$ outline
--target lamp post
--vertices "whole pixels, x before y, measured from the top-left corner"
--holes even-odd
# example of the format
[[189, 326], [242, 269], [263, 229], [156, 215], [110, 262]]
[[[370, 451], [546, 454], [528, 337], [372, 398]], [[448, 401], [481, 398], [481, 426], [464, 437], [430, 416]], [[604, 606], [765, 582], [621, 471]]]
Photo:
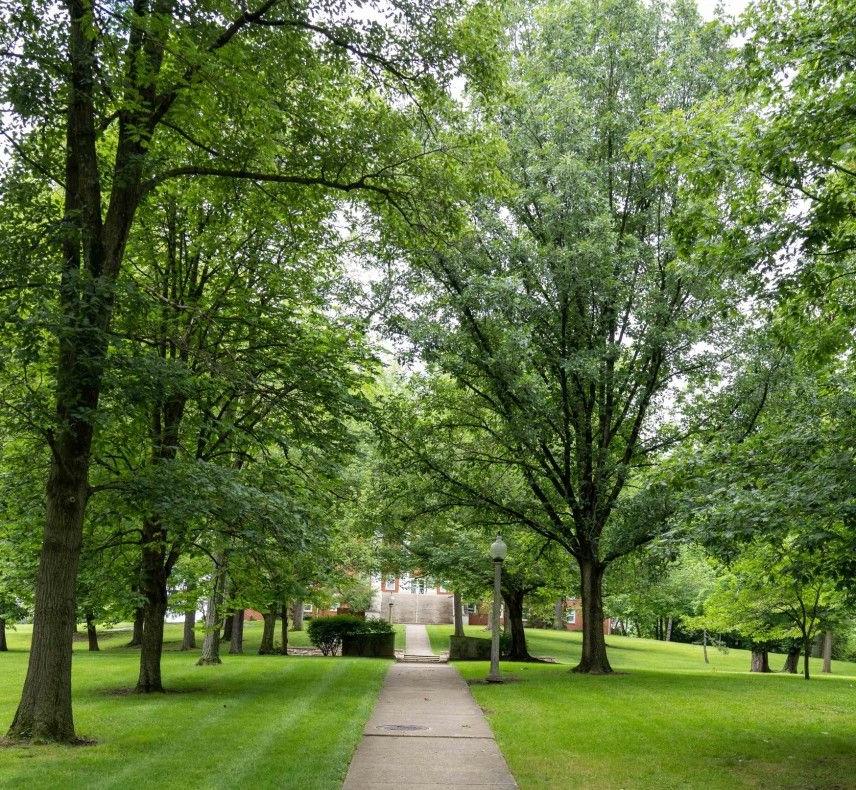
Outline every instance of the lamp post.
[[487, 677], [487, 682], [494, 683], [501, 683], [499, 664], [499, 642], [501, 587], [501, 570], [502, 564], [507, 554], [507, 547], [498, 533], [496, 539], [491, 545], [490, 553], [494, 566], [494, 592], [492, 616], [491, 661], [490, 671]]
[[388, 620], [389, 623], [392, 623], [392, 611], [394, 603], [393, 601], [389, 601], [388, 605], [389, 609]]

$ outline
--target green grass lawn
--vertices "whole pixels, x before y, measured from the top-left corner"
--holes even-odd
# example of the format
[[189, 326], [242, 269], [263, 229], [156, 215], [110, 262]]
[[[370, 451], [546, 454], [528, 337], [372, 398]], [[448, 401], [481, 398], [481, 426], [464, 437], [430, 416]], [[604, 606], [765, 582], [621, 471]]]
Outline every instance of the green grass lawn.
[[[521, 788], [802, 788], [856, 788], [856, 664], [833, 662], [833, 676], [820, 675], [820, 661], [812, 661], [813, 680], [785, 674], [755, 675], [748, 673], [749, 654], [743, 650], [709, 651], [711, 664], [704, 665], [700, 646], [609, 636], [610, 660], [617, 674], [599, 677], [573, 675], [568, 668], [579, 659], [581, 635], [533, 629], [528, 633], [530, 653], [558, 658], [560, 665], [502, 663], [503, 671], [514, 681], [496, 687], [473, 682], [472, 693], [485, 711], [511, 769]], [[455, 664], [467, 680], [479, 681], [488, 673], [486, 662]], [[428, 629], [435, 651], [446, 649], [451, 626], [433, 626]], [[483, 627], [470, 627], [467, 634], [488, 637]], [[785, 659], [776, 656], [770, 663], [779, 668]]]
[[[88, 654], [85, 641], [75, 643], [73, 678], [76, 728], [80, 735], [97, 740], [92, 747], [0, 747], [0, 787], [59, 788], [151, 787], [156, 788], [248, 787], [339, 788], [390, 662], [374, 659], [255, 656], [261, 633], [260, 623], [246, 624], [245, 656], [229, 656], [224, 648], [222, 667], [195, 667], [198, 651], [179, 653], [181, 625], [167, 625], [163, 668], [165, 684], [172, 693], [144, 696], [128, 693], [136, 681], [139, 651], [122, 647], [130, 638], [127, 629], [101, 639], [101, 653]], [[0, 729], [5, 730], [14, 714], [26, 668], [29, 627], [9, 632], [10, 653], [0, 653]], [[290, 634], [290, 645], [308, 645], [305, 631]]]

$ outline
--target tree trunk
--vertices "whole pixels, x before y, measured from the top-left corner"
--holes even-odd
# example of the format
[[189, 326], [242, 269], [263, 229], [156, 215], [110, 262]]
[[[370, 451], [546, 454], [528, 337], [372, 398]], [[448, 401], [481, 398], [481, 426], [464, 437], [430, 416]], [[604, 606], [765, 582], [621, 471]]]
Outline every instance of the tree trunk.
[[803, 672], [805, 680], [810, 680], [810, 673], [809, 669], [811, 648], [811, 639], [806, 635], [804, 638], [803, 648], [804, 658], [803, 667]]
[[304, 612], [303, 607], [303, 601], [297, 601], [293, 603], [292, 610], [292, 622], [291, 629], [294, 631], [302, 631], [303, 629]]
[[709, 664], [708, 650], [707, 647], [707, 633], [706, 628], [703, 632], [703, 649], [704, 663]]
[[505, 659], [515, 661], [528, 661], [532, 658], [528, 652], [523, 621], [523, 606], [524, 594], [519, 591], [504, 591], [503, 596], [506, 606], [505, 610], [510, 626], [511, 641], [509, 651]]
[[159, 523], [152, 519], [148, 519], [143, 523], [142, 538], [142, 564], [141, 591], [145, 597], [143, 629], [139, 674], [136, 690], [141, 693], [162, 692], [161, 663], [163, 643], [164, 620], [167, 607], [167, 584], [169, 572], [166, 566], [165, 546], [166, 536], [165, 531]]
[[226, 642], [231, 642], [232, 638], [235, 612], [233, 611], [227, 612], [223, 622], [223, 627], [221, 641]]
[[85, 616], [88, 641], [88, 648], [90, 652], [96, 652], [100, 650], [98, 642], [96, 626], [95, 625], [93, 613], [87, 612]]
[[582, 612], [583, 620], [582, 626], [583, 640], [581, 661], [572, 671], [583, 673], [604, 674], [613, 672], [607, 658], [605, 638], [603, 628], [602, 581], [604, 569], [593, 560], [580, 560]]
[[277, 616], [276, 608], [271, 611], [263, 614], [264, 621], [263, 632], [260, 645], [258, 651], [258, 655], [269, 655], [275, 653], [274, 643], [274, 639]]
[[281, 614], [281, 625], [282, 645], [281, 649], [283, 655], [288, 655], [288, 607], [283, 604]]
[[833, 646], [833, 635], [831, 631], [827, 630], [824, 633], [822, 656], [823, 660], [822, 673], [831, 674], [832, 644]]
[[196, 608], [185, 611], [183, 639], [181, 648], [182, 652], [197, 648], [196, 639], [195, 627], [196, 617]]
[[244, 619], [245, 611], [242, 606], [233, 614], [233, 621], [232, 632], [229, 651], [230, 654], [243, 654], [243, 641]]
[[140, 647], [142, 643], [143, 626], [144, 618], [144, 607], [142, 606], [136, 607], [131, 640], [127, 643], [126, 647]]
[[8, 650], [7, 640], [6, 633], [6, 622], [4, 618], [0, 617], [0, 652], [7, 652]]
[[196, 665], [214, 665], [222, 663], [219, 655], [221, 610], [225, 594], [226, 578], [226, 559], [224, 551], [215, 556], [214, 562], [215, 566], [211, 595], [209, 599], [206, 615], [206, 632], [203, 644], [202, 653]]
[[463, 623], [462, 606], [460, 592], [454, 591], [453, 597], [454, 635], [460, 637], [465, 635]]
[[564, 598], [558, 598], [554, 605], [553, 629], [562, 631], [565, 630], [564, 615]]
[[671, 638], [673, 623], [673, 618], [670, 616], [668, 619], [666, 629], [665, 641], [670, 642]]
[[757, 646], [753, 646], [751, 652], [751, 664], [750, 671], [758, 673], [766, 673], [770, 672], [768, 650]]
[[798, 664], [801, 650], [799, 643], [792, 643], [786, 655], [785, 663], [781, 671], [792, 674], [796, 674], [798, 670]]
[[[55, 449], [46, 494], [46, 520], [36, 583], [32, 643], [21, 699], [9, 732], [9, 738], [42, 741], [73, 742], [75, 738], [71, 698], [72, 639], [76, 622], [76, 582], [82, 539], [82, 528], [88, 489], [87, 483], [91, 438], [75, 443], [75, 437], [66, 435], [61, 448]], [[57, 410], [63, 414], [62, 402]]]

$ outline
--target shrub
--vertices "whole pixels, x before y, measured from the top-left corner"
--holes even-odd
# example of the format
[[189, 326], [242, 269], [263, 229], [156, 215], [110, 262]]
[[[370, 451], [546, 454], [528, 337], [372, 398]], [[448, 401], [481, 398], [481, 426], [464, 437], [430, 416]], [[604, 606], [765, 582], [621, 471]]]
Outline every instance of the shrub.
[[313, 619], [307, 627], [307, 633], [311, 642], [322, 651], [325, 656], [335, 655], [341, 646], [342, 640], [345, 635], [367, 634], [389, 634], [394, 630], [390, 624], [382, 620], [365, 620], [352, 615], [344, 614]]

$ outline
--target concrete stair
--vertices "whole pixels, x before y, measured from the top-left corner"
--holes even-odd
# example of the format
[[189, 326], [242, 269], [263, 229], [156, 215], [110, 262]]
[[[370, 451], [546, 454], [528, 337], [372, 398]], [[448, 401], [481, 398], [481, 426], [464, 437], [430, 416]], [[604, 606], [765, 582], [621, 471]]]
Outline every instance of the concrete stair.
[[449, 658], [445, 655], [422, 655], [406, 654], [399, 660], [403, 663], [430, 664], [446, 664]]

